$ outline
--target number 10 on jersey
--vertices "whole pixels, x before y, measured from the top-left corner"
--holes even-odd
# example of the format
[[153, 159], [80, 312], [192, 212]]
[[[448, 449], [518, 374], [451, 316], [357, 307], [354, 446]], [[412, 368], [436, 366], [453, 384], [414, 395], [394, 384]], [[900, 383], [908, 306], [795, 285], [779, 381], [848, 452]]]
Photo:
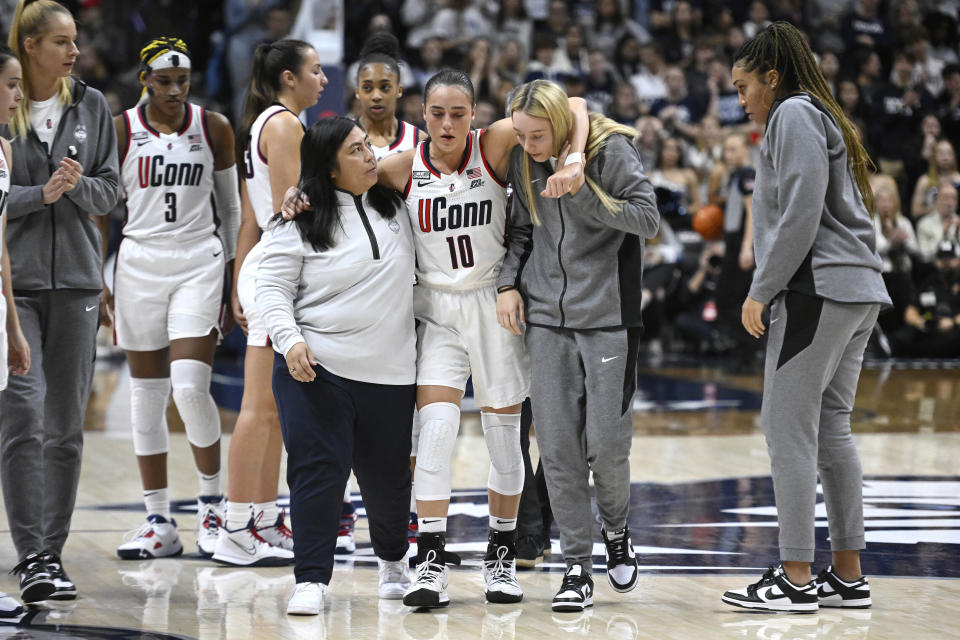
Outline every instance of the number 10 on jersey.
[[446, 238], [451, 259], [453, 269], [474, 267], [474, 256], [471, 241], [469, 234], [463, 234], [455, 238], [451, 236]]

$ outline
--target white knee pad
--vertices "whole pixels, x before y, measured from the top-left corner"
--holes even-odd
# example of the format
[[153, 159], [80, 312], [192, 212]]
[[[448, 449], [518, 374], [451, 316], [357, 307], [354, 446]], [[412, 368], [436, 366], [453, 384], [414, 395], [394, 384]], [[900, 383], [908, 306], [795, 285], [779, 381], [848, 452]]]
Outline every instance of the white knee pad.
[[420, 430], [417, 457], [416, 479], [414, 484], [417, 500], [446, 500], [450, 498], [451, 490], [451, 460], [460, 423], [460, 410], [458, 406], [451, 403], [440, 402], [427, 405], [420, 410]]
[[520, 430], [521, 414], [500, 414], [481, 412], [481, 423], [491, 463], [488, 480], [488, 488], [502, 495], [512, 496], [522, 493], [524, 478], [523, 460], [520, 445]]
[[188, 441], [197, 448], [206, 448], [216, 443], [220, 437], [221, 429], [219, 414], [210, 392], [210, 385], [212, 368], [204, 362], [186, 359], [171, 361], [170, 369], [174, 400], [184, 423]]
[[411, 457], [418, 457], [418, 451], [420, 431], [420, 416], [415, 407], [413, 417], [411, 437]]
[[165, 414], [170, 393], [170, 378], [131, 378], [130, 384], [131, 404], [131, 419], [134, 450], [137, 456], [146, 456], [166, 453], [169, 449], [169, 437]]

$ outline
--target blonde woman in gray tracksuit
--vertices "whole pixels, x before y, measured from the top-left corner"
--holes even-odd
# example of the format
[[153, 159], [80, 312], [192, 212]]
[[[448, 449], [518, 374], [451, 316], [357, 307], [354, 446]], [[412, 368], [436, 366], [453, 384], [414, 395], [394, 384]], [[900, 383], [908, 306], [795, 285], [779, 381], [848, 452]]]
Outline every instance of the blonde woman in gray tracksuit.
[[632, 439], [631, 403], [636, 384], [637, 347], [642, 327], [640, 312], [643, 239], [655, 236], [660, 223], [653, 187], [643, 172], [639, 153], [632, 143], [634, 130], [592, 113], [584, 161], [586, 185], [570, 195], [549, 199], [541, 189], [559, 161], [572, 122], [566, 94], [554, 83], [538, 80], [519, 87], [509, 107], [520, 144], [511, 154], [510, 179], [515, 188], [508, 235], [508, 248], [498, 280], [498, 319], [502, 327], [524, 336], [532, 366], [531, 397], [540, 453], [567, 571], [551, 606], [554, 611], [581, 611], [593, 604], [592, 558], [594, 523], [590, 501], [589, 476], [593, 474], [607, 558], [607, 580], [617, 592], [631, 591], [637, 584], [638, 570], [627, 525], [630, 486], [629, 456]]

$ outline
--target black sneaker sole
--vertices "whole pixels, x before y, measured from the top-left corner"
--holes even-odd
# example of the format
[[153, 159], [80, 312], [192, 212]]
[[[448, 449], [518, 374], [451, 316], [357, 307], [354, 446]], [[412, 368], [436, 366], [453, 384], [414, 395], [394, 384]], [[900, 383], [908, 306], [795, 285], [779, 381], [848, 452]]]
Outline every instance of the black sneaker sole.
[[585, 609], [593, 606], [593, 599], [591, 598], [585, 603], [558, 603], [556, 602], [552, 603], [552, 610], [555, 612], [563, 612], [576, 613], [583, 612]]
[[77, 599], [77, 591], [74, 587], [74, 589], [64, 590], [58, 590], [54, 592], [54, 594], [48, 597], [48, 600], [69, 601]]
[[56, 591], [56, 587], [52, 580], [42, 580], [34, 583], [26, 587], [21, 589], [21, 600], [25, 603], [32, 603], [46, 600]]
[[724, 603], [734, 606], [754, 611], [761, 611], [783, 613], [812, 614], [817, 613], [819, 609], [818, 603], [802, 603], [780, 604], [739, 600], [725, 596], [720, 597]]
[[485, 594], [486, 601], [489, 603], [500, 604], [509, 604], [521, 602], [523, 598], [523, 594], [516, 596], [514, 595], [496, 592], [491, 592], [487, 591]]
[[420, 608], [440, 608], [449, 606], [449, 598], [445, 593], [441, 599], [441, 594], [427, 589], [422, 589], [405, 595], [402, 601], [405, 606]]

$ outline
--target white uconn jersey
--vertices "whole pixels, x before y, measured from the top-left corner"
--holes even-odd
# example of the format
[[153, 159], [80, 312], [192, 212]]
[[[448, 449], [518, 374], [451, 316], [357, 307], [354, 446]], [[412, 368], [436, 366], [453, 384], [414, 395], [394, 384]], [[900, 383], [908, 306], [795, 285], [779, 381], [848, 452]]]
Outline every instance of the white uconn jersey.
[[398, 125], [396, 139], [389, 145], [381, 147], [373, 145], [370, 146], [378, 162], [388, 155], [399, 153], [406, 151], [415, 147], [418, 141], [419, 135], [419, 131], [417, 127], [398, 119], [397, 121]]
[[479, 142], [482, 130], [473, 130], [468, 136], [466, 149], [460, 165], [455, 173], [443, 175], [429, 162], [427, 141], [419, 143], [415, 152], [411, 175], [404, 194], [414, 233], [417, 261], [417, 274], [420, 283], [443, 288], [469, 289], [491, 284], [495, 281], [505, 252], [506, 194], [505, 185], [497, 179], [483, 157]]
[[[285, 112], [294, 113], [279, 103], [269, 107], [259, 114], [251, 126], [250, 133], [250, 142], [244, 154], [244, 175], [248, 195], [258, 224], [261, 229], [266, 229], [268, 222], [275, 213], [271, 188], [268, 161], [262, 154], [260, 148], [260, 140], [263, 129], [267, 123], [273, 116]], [[299, 157], [299, 149], [289, 150]]]
[[179, 131], [168, 134], [160, 133], [147, 123], [144, 104], [123, 112], [128, 132], [127, 147], [122, 159], [121, 176], [127, 199], [127, 217], [123, 229], [124, 236], [139, 240], [167, 242], [178, 245], [215, 234], [216, 220], [212, 199], [214, 164], [213, 146], [207, 129], [204, 108], [187, 102], [185, 123]]

